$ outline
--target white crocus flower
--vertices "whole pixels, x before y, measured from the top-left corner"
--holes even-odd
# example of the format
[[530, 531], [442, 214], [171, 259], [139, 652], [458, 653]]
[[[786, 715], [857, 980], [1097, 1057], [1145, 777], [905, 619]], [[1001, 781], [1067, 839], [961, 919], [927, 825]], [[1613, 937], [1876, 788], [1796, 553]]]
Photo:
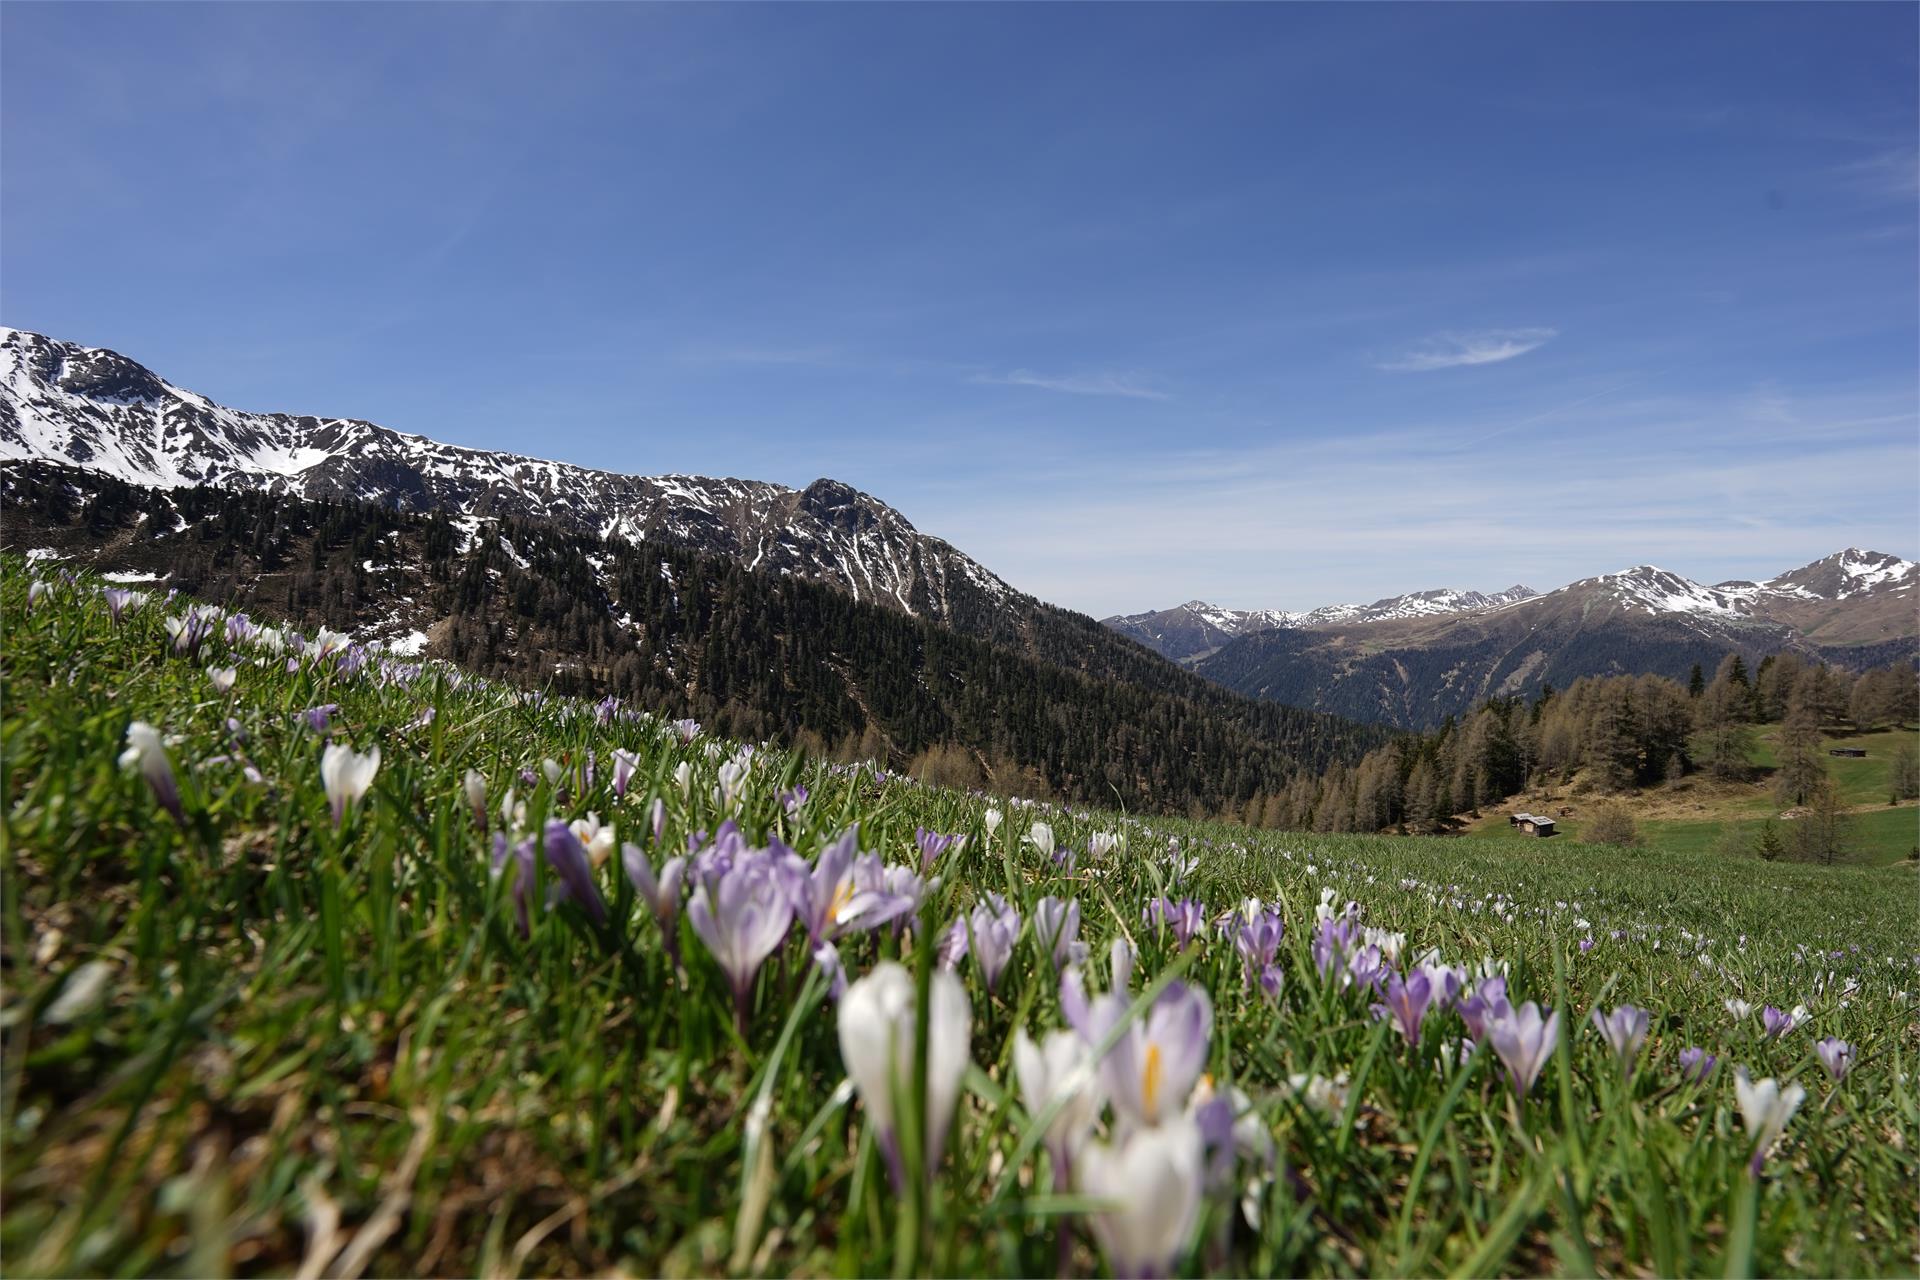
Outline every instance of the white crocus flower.
[[1055, 838], [1051, 825], [1036, 821], [1031, 827], [1025, 839], [1036, 848], [1044, 858], [1051, 858], [1055, 849]]
[[362, 799], [370, 787], [381, 760], [381, 750], [377, 745], [365, 753], [359, 753], [342, 743], [331, 743], [324, 749], [321, 764], [322, 779], [331, 806], [335, 827], [341, 824], [348, 809]]
[[1089, 1141], [1077, 1155], [1076, 1179], [1080, 1193], [1107, 1206], [1090, 1214], [1091, 1227], [1114, 1275], [1161, 1275], [1169, 1273], [1188, 1247], [1202, 1202], [1204, 1146], [1198, 1126], [1183, 1112], [1158, 1125], [1137, 1127], [1117, 1145]]
[[211, 685], [216, 693], [224, 695], [232, 690], [237, 678], [237, 669], [233, 667], [209, 667], [207, 672]]
[[[897, 1184], [906, 1177], [898, 1141], [897, 1116], [905, 1097], [896, 1098], [895, 1089], [912, 1089], [916, 1018], [914, 976], [900, 963], [888, 961], [848, 986], [838, 1010], [838, 1033], [843, 1060], [877, 1133]], [[963, 1078], [970, 1061], [970, 1011], [963, 983], [952, 971], [940, 970], [931, 975], [931, 1006], [926, 1051], [925, 1145], [926, 1165], [930, 1172], [941, 1156]]]
[[484, 777], [476, 770], [468, 768], [463, 777], [463, 786], [466, 799], [475, 816], [477, 824], [484, 829], [487, 821], [486, 808], [486, 783]]
[[613, 824], [602, 824], [596, 813], [590, 813], [583, 819], [578, 819], [570, 824], [570, 829], [586, 848], [593, 866], [597, 868], [605, 863], [616, 847], [616, 830]]
[[1014, 1067], [1023, 1105], [1031, 1117], [1038, 1117], [1056, 1098], [1065, 1099], [1049, 1125], [1044, 1139], [1054, 1165], [1056, 1185], [1064, 1185], [1073, 1154], [1090, 1132], [1101, 1100], [1097, 1079], [1086, 1042], [1077, 1032], [1054, 1030], [1038, 1045], [1023, 1030], [1018, 1031], [1014, 1048]]
[[1768, 1077], [1756, 1082], [1750, 1079], [1745, 1068], [1736, 1068], [1734, 1084], [1738, 1103], [1746, 1129], [1755, 1146], [1752, 1158], [1752, 1167], [1756, 1175], [1764, 1159], [1806, 1097], [1805, 1089], [1795, 1082], [1782, 1088], [1774, 1078]]
[[990, 808], [985, 811], [984, 818], [984, 824], [989, 838], [993, 835], [1001, 824], [1003, 817], [1001, 811], [996, 808]]
[[687, 794], [690, 788], [692, 773], [690, 762], [682, 761], [676, 767], [673, 772], [673, 777], [676, 784], [683, 796]]

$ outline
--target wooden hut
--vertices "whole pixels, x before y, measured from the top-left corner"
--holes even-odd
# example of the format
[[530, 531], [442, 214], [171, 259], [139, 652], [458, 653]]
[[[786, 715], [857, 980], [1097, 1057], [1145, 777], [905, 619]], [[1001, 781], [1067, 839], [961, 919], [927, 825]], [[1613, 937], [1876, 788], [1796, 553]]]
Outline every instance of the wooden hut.
[[1555, 834], [1556, 826], [1554, 819], [1527, 813], [1515, 813], [1510, 815], [1510, 825], [1517, 827], [1522, 835], [1541, 837], [1549, 837]]

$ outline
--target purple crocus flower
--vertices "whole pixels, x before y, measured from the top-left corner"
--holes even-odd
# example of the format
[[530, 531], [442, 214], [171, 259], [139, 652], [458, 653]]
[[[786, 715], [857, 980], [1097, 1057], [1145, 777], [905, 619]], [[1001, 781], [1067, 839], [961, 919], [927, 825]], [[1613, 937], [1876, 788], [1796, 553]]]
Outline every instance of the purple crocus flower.
[[323, 704], [309, 709], [301, 713], [308, 728], [316, 734], [325, 734], [329, 732], [332, 716], [340, 710], [338, 704]]
[[957, 852], [965, 847], [966, 837], [960, 834], [944, 835], [922, 827], [916, 827], [915, 840], [922, 856], [921, 869], [923, 874], [930, 872], [935, 863], [948, 852]]
[[230, 645], [237, 645], [250, 639], [257, 629], [246, 613], [239, 613], [227, 618], [225, 629], [227, 640]]
[[1233, 927], [1234, 945], [1242, 960], [1245, 986], [1251, 987], [1266, 970], [1273, 967], [1284, 932], [1283, 919], [1277, 912], [1262, 910], [1249, 915], [1235, 915]]
[[690, 743], [698, 736], [701, 730], [700, 722], [690, 719], [680, 719], [671, 722], [670, 726], [679, 737], [683, 743]]
[[787, 815], [791, 817], [796, 816], [806, 804], [810, 794], [809, 789], [803, 785], [797, 785], [791, 789], [780, 792], [777, 797]]
[[687, 905], [688, 919], [729, 980], [735, 1000], [736, 1025], [745, 1033], [753, 982], [761, 965], [780, 945], [793, 918], [793, 905], [788, 884], [772, 857], [766, 851], [753, 850], [728, 860], [724, 870], [701, 877]]
[[186, 824], [178, 786], [161, 735], [150, 725], [140, 720], [129, 725], [126, 734], [127, 746], [118, 759], [121, 768], [138, 769], [149, 785], [157, 800], [183, 828]]
[[107, 607], [112, 625], [117, 626], [121, 623], [123, 615], [129, 605], [136, 605], [145, 601], [146, 597], [143, 593], [115, 588], [107, 588], [103, 593], [103, 598]]
[[596, 925], [605, 925], [607, 912], [593, 875], [591, 857], [586, 847], [568, 824], [556, 819], [548, 819], [545, 830], [544, 846], [547, 862], [559, 878], [549, 895], [549, 906], [566, 899], [575, 900]]
[[1333, 916], [1319, 919], [1311, 951], [1316, 967], [1323, 980], [1338, 980], [1343, 987], [1352, 981], [1347, 959], [1356, 948], [1359, 937], [1359, 926], [1350, 916]]
[[684, 856], [668, 857], [656, 877], [652, 863], [643, 850], [632, 844], [624, 844], [621, 851], [623, 867], [636, 892], [647, 904], [658, 924], [669, 956], [678, 964], [678, 934], [675, 923], [680, 903], [680, 892], [687, 864]]
[[636, 753], [616, 748], [613, 752], [614, 768], [612, 778], [612, 789], [616, 797], [624, 799], [631, 779], [640, 762], [640, 758]]
[[1415, 970], [1409, 978], [1403, 978], [1399, 973], [1389, 972], [1382, 985], [1382, 1002], [1372, 1006], [1376, 1017], [1391, 1017], [1408, 1045], [1418, 1044], [1423, 1023], [1432, 1001], [1433, 993], [1431, 980], [1424, 971]]
[[1763, 1031], [1766, 1038], [1775, 1039], [1782, 1037], [1799, 1025], [1803, 1011], [1798, 1009], [1792, 1013], [1783, 1012], [1775, 1006], [1767, 1005], [1762, 1010]]
[[495, 833], [492, 843], [492, 875], [497, 878], [504, 873], [510, 860], [514, 865], [515, 877], [510, 889], [515, 903], [518, 927], [523, 938], [530, 934], [528, 899], [534, 879], [534, 841], [530, 837], [511, 845], [504, 833]]
[[1647, 1011], [1628, 1004], [1623, 1004], [1605, 1015], [1597, 1007], [1590, 1012], [1591, 1021], [1613, 1051], [1624, 1070], [1630, 1071], [1647, 1038], [1650, 1026], [1650, 1016]]
[[967, 921], [970, 933], [970, 950], [990, 991], [997, 991], [997, 984], [1010, 959], [1021, 928], [1021, 915], [998, 894], [990, 893], [973, 910]]
[[1560, 1019], [1558, 1011], [1550, 1011], [1544, 1018], [1536, 1002], [1528, 1001], [1514, 1009], [1488, 1018], [1486, 1025], [1487, 1038], [1507, 1069], [1510, 1082], [1516, 1094], [1523, 1097], [1528, 1093], [1557, 1047]]
[[1506, 996], [1506, 980], [1502, 977], [1493, 977], [1482, 980], [1474, 994], [1460, 1000], [1457, 1007], [1473, 1040], [1477, 1042], [1485, 1039], [1487, 1025], [1490, 1021], [1510, 1016], [1512, 1011]]
[[1718, 1057], [1698, 1047], [1688, 1047], [1680, 1051], [1678, 1058], [1683, 1078], [1696, 1083], [1703, 1081], [1713, 1071]]
[[1034, 924], [1036, 941], [1049, 956], [1057, 972], [1084, 959], [1087, 947], [1077, 940], [1081, 918], [1080, 908], [1076, 900], [1061, 900], [1049, 894], [1034, 905]]
[[1855, 1049], [1851, 1044], [1841, 1039], [1829, 1037], [1816, 1042], [1815, 1049], [1819, 1058], [1833, 1080], [1838, 1083], [1844, 1080], [1852, 1068], [1855, 1057]]
[[811, 868], [795, 855], [788, 855], [780, 864], [797, 915], [816, 945], [851, 933], [870, 931], [888, 923], [899, 929], [918, 908], [925, 893], [925, 883], [908, 866], [886, 866], [877, 853], [858, 854], [857, 827], [849, 829], [836, 841], [822, 850]]
[[[1135, 1124], [1153, 1126], [1181, 1112], [1209, 1057], [1212, 1011], [1205, 990], [1175, 980], [1164, 989], [1144, 1018], [1128, 1024], [1099, 1066], [1101, 1080], [1118, 1113]], [[1107, 993], [1095, 999], [1087, 1010], [1083, 1039], [1095, 1049], [1125, 1017], [1129, 1002], [1124, 993]]]
[[1205, 928], [1206, 916], [1204, 905], [1192, 898], [1175, 900], [1163, 896], [1150, 900], [1142, 912], [1144, 922], [1152, 926], [1169, 930], [1173, 935], [1179, 949], [1184, 951]]
[[1455, 1005], [1464, 989], [1469, 976], [1467, 970], [1459, 966], [1447, 965], [1430, 956], [1417, 967], [1428, 979], [1435, 1009], [1443, 1009]]

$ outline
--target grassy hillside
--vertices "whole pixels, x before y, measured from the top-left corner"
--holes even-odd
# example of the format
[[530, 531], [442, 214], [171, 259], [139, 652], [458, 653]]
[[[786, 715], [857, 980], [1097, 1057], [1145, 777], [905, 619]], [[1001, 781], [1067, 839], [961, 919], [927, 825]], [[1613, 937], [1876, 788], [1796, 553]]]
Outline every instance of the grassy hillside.
[[[1911, 869], [1738, 863], [1698, 854], [1447, 840], [1296, 836], [1015, 803], [726, 743], [627, 706], [541, 696], [317, 636], [280, 644], [216, 617], [196, 650], [181, 600], [110, 607], [95, 581], [30, 583], [11, 561], [0, 572], [0, 838], [8, 992], [0, 1027], [0, 1154], [9, 1178], [0, 1238], [10, 1274], [1086, 1274], [1167, 1266], [1183, 1274], [1908, 1273], [1915, 1251], [1915, 877]], [[1557, 1009], [1538, 1079], [1517, 1086], [1504, 1067], [1526, 1029], [1494, 1012], [1474, 1049], [1458, 1002], [1411, 1021], [1412, 986], [1463, 979], [1475, 1000], [1503, 973], [1510, 998]], [[1015, 1048], [1068, 1023], [1066, 1085], [1098, 1087], [1084, 1112], [1022, 1088]], [[1778, 1142], [1757, 1147], [1743, 1123], [1735, 1068], [1806, 1091]], [[949, 974], [948, 924], [994, 892], [1018, 913], [1004, 970], [989, 984], [980, 957], [996, 954], [991, 906]], [[659, 924], [615, 845], [654, 871], [693, 840], [701, 850]], [[382, 753], [360, 797], [331, 807], [321, 762], [339, 746]], [[1619, 1060], [1588, 1016], [1627, 1002], [1650, 1011], [1649, 1038]], [[711, 909], [736, 961], [759, 920], [767, 962], [734, 990], [701, 929]], [[848, 989], [836, 997], [822, 951], [780, 910], [820, 903]], [[1145, 907], [1162, 893], [1203, 904], [1189, 947]], [[591, 814], [619, 829], [602, 862], [563, 825]], [[1822, 1037], [1851, 1043], [1852, 1074], [1835, 1081], [1814, 1051]], [[869, 862], [839, 879], [832, 845], [854, 825]], [[1049, 897], [1079, 908], [1078, 934], [1041, 935]], [[1794, 1028], [1769, 1035], [1760, 1006], [1806, 1007]], [[1085, 1016], [1056, 956], [1098, 997]], [[1702, 1079], [1680, 1064], [1691, 1046], [1716, 1056]], [[966, 838], [928, 856], [919, 828]], [[932, 1004], [937, 1027], [881, 1013]], [[888, 1025], [904, 1060], [885, 1068]]]
[[[1757, 729], [1752, 760], [1755, 776], [1746, 782], [1722, 782], [1697, 774], [1673, 783], [1616, 797], [1580, 792], [1575, 784], [1535, 789], [1483, 807], [1478, 818], [1462, 815], [1461, 835], [1532, 842], [1509, 827], [1508, 814], [1518, 809], [1555, 817], [1560, 840], [1579, 842], [1587, 822], [1601, 804], [1618, 799], [1632, 813], [1644, 844], [1660, 851], [1695, 854], [1726, 850], [1734, 843], [1750, 844], [1762, 821], [1772, 818], [1784, 827], [1794, 819], [1773, 794], [1769, 775], [1776, 766], [1773, 740], [1779, 726], [1770, 724]], [[1850, 812], [1847, 861], [1881, 866], [1908, 858], [1920, 841], [1920, 806], [1911, 800], [1889, 804], [1891, 763], [1897, 747], [1905, 742], [1920, 750], [1920, 730], [1903, 730], [1829, 736], [1821, 749], [1862, 748], [1868, 751], [1866, 758], [1822, 757]]]

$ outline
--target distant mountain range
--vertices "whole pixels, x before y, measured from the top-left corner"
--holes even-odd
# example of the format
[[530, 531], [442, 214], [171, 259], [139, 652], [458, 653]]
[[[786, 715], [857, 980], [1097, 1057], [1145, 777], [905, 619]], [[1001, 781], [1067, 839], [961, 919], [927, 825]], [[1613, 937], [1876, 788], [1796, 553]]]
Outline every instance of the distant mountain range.
[[1276, 629], [1305, 628], [1440, 615], [1495, 606], [1527, 599], [1539, 594], [1526, 586], [1517, 585], [1491, 595], [1473, 591], [1438, 589], [1383, 599], [1370, 604], [1334, 604], [1299, 613], [1275, 610], [1240, 611], [1224, 609], [1196, 599], [1167, 610], [1102, 618], [1103, 624], [1174, 660], [1189, 664], [1199, 661], [1238, 637]]
[[[1582, 675], [1653, 673], [1684, 679], [1696, 661], [1709, 671], [1730, 651], [1755, 661], [1789, 649], [1854, 670], [1912, 659], [1920, 650], [1920, 564], [1889, 554], [1850, 548], [1761, 582], [1733, 581], [1707, 586], [1649, 564], [1581, 580], [1542, 595], [1518, 587], [1493, 597], [1457, 592], [1425, 592], [1346, 612], [1322, 610], [1233, 634], [1222, 625], [1218, 642], [1199, 649], [1198, 627], [1161, 627], [1162, 652], [1181, 657], [1207, 678], [1251, 695], [1417, 729], [1465, 712], [1491, 696], [1534, 695], [1549, 683], [1561, 688]], [[1141, 620], [1178, 614], [1197, 619], [1201, 610], [1187, 606], [1163, 614], [1106, 620], [1119, 632], [1141, 639]]]

